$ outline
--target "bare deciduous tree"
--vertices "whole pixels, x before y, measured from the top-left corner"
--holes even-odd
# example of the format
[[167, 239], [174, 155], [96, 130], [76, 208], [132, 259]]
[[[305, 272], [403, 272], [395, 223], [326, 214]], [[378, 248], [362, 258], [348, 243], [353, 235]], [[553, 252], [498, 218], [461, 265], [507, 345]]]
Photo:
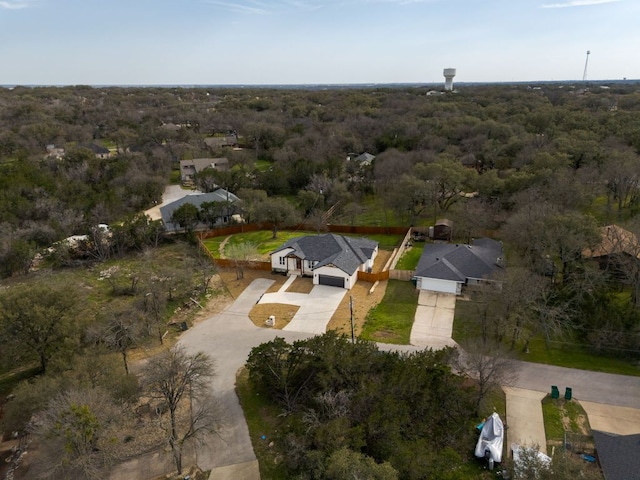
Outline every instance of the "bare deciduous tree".
[[143, 374], [143, 384], [148, 395], [152, 398], [160, 401], [159, 414], [159, 424], [166, 434], [167, 441], [171, 449], [177, 470], [180, 475], [183, 469], [182, 458], [184, 446], [190, 441], [200, 441], [205, 435], [218, 431], [222, 423], [218, 408], [210, 393], [210, 385], [214, 372], [213, 360], [203, 352], [189, 354], [181, 347], [177, 346], [151, 359], [145, 368]]
[[476, 380], [477, 384], [475, 407], [477, 415], [486, 396], [492, 388], [512, 385], [517, 378], [517, 365], [504, 347], [498, 344], [489, 342], [482, 342], [478, 340], [472, 340], [463, 345], [464, 350], [458, 357], [456, 367], [462, 372]]

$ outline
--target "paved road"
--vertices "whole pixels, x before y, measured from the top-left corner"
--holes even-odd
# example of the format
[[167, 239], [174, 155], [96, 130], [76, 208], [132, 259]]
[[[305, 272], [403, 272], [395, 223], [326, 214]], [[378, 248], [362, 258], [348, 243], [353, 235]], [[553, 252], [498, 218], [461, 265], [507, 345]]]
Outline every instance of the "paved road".
[[571, 387], [573, 395], [576, 399], [597, 403], [636, 408], [640, 408], [640, 377], [636, 377], [603, 373], [525, 362], [517, 362], [518, 368], [518, 379], [512, 386], [527, 389], [550, 393], [552, 385], [558, 386], [562, 395], [566, 387]]
[[213, 393], [219, 398], [224, 415], [225, 427], [219, 435], [211, 438], [204, 447], [198, 449], [197, 459], [199, 468], [206, 470], [237, 464], [245, 464], [256, 459], [251, 443], [246, 422], [235, 391], [236, 372], [243, 366], [252, 347], [273, 339], [276, 335], [286, 337], [288, 341], [306, 337], [309, 334], [297, 334], [289, 331], [285, 336], [282, 331], [256, 327], [247, 316], [260, 297], [275, 281], [268, 279], [257, 279], [236, 299], [233, 304], [221, 313], [197, 325], [182, 336], [179, 343], [192, 353], [203, 351], [211, 355], [215, 362], [217, 374], [211, 385]]
[[[204, 446], [198, 449], [198, 464], [203, 470], [213, 469], [212, 478], [233, 478], [233, 464], [243, 469], [242, 477], [248, 480], [259, 477], [248, 476], [247, 467], [256, 458], [251, 444], [246, 423], [235, 390], [235, 376], [238, 369], [243, 366], [252, 347], [279, 336], [291, 341], [308, 337], [308, 333], [258, 328], [248, 319], [248, 313], [274, 281], [269, 279], [257, 279], [245, 290], [231, 306], [221, 313], [199, 324], [185, 333], [179, 342], [190, 352], [204, 351], [210, 354], [216, 362], [217, 377], [212, 382], [212, 392], [220, 398], [227, 425], [218, 437], [214, 437]], [[568, 386], [572, 386], [574, 396], [581, 400], [627, 407], [640, 408], [640, 377], [631, 377], [578, 370], [523, 362], [519, 362], [519, 377], [514, 387], [543, 392], [549, 391], [551, 385], [557, 385], [561, 390]], [[415, 351], [421, 348], [414, 346], [380, 345], [381, 350]]]

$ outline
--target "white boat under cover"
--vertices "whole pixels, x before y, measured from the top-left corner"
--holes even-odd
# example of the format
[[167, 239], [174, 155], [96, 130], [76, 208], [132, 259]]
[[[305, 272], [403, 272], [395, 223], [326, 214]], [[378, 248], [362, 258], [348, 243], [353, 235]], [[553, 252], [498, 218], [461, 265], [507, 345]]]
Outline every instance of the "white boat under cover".
[[479, 458], [486, 458], [496, 463], [500, 463], [502, 458], [504, 437], [504, 428], [503, 423], [498, 414], [494, 412], [485, 422], [482, 428], [475, 450], [475, 456]]

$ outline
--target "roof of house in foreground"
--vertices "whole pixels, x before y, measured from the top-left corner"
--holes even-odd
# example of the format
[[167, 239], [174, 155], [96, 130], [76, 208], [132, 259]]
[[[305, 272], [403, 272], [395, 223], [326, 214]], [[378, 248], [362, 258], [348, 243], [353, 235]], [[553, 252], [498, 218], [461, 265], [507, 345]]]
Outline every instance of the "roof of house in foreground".
[[313, 267], [318, 268], [324, 266], [333, 265], [351, 276], [361, 265], [371, 258], [378, 245], [376, 241], [361, 237], [351, 237], [329, 233], [327, 234], [298, 237], [291, 239], [272, 253], [272, 255], [285, 249], [291, 248], [296, 256], [304, 260], [320, 262]]
[[602, 468], [606, 480], [640, 480], [640, 434], [630, 435], [618, 435], [594, 430], [592, 431], [600, 464]]
[[425, 245], [424, 249], [416, 270], [416, 276], [461, 282], [469, 278], [484, 278], [490, 275], [500, 267], [504, 255], [501, 242], [486, 238], [481, 238], [473, 241], [471, 245], [446, 243]]

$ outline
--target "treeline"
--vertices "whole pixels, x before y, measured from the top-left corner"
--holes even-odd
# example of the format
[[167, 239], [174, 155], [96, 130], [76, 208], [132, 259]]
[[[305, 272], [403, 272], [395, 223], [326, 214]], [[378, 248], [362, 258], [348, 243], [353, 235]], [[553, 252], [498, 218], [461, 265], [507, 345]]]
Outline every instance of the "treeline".
[[[17, 88], [0, 92], [0, 257], [3, 261], [5, 277], [21, 270], [18, 258], [27, 258], [36, 250], [73, 233], [87, 233], [95, 224], [116, 222], [155, 203], [179, 160], [209, 156], [227, 156], [231, 168], [226, 172], [205, 171], [196, 177], [196, 185], [207, 192], [219, 185], [239, 195], [245, 217], [281, 223], [298, 217], [287, 210], [285, 218], [268, 218], [285, 211], [281, 203], [269, 209], [265, 198], [276, 196], [292, 201], [308, 223], [331, 223], [428, 224], [443, 215], [455, 221], [454, 234], [458, 242], [489, 233], [505, 241], [509, 266], [524, 269], [533, 286], [544, 286], [537, 298], [546, 308], [530, 310], [524, 320], [512, 313], [492, 313], [495, 335], [526, 344], [527, 338], [542, 334], [546, 338], [633, 351], [638, 344], [638, 268], [632, 250], [640, 251], [636, 242], [607, 269], [599, 269], [582, 252], [598, 244], [601, 226], [616, 223], [639, 235], [640, 185], [640, 94], [636, 84], [618, 84], [584, 90], [561, 84], [529, 88], [525, 86], [482, 86], [466, 88], [455, 94], [430, 95], [422, 88], [314, 90], [138, 88]], [[212, 147], [205, 137], [234, 137], [241, 149]], [[206, 222], [202, 212], [192, 212], [175, 222], [186, 230], [196, 221]], [[84, 147], [90, 142], [110, 147], [111, 158], [99, 158]], [[49, 144], [66, 148], [62, 159], [44, 159]], [[363, 151], [376, 156], [372, 162], [354, 160]], [[602, 322], [603, 312], [615, 312]]]

